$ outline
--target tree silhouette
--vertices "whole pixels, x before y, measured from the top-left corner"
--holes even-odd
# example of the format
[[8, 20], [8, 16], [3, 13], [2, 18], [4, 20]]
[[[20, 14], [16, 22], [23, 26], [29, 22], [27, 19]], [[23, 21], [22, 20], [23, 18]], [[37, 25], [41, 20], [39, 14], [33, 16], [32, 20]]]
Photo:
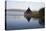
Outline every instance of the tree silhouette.
[[27, 13], [32, 12], [29, 7], [26, 11]]
[[45, 10], [45, 8], [41, 8], [39, 11], [39, 14], [43, 16], [44, 16]]

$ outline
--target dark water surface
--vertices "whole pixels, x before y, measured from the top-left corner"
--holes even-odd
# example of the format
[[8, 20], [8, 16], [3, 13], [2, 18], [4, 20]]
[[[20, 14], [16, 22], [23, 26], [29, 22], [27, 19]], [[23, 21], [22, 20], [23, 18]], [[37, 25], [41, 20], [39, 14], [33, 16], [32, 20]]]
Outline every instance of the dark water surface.
[[39, 22], [39, 19], [37, 18], [32, 18], [32, 16], [29, 23], [28, 20], [23, 16], [21, 16], [25, 13], [21, 12], [18, 12], [18, 13], [14, 11], [12, 12], [13, 11], [9, 12], [7, 10], [7, 29], [10, 30], [21, 29], [26, 29], [30, 28], [28, 29], [37, 28], [42, 28], [43, 26], [39, 24], [38, 20]]

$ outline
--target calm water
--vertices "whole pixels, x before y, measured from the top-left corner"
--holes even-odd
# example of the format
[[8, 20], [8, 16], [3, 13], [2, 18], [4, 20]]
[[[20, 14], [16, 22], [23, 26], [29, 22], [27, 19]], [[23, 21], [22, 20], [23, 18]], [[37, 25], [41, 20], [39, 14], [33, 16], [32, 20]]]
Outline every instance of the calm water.
[[39, 24], [39, 21], [38, 23], [39, 19], [37, 18], [31, 18], [29, 22], [28, 21], [23, 15], [24, 15], [24, 12], [20, 12], [12, 11], [7, 11], [7, 29], [13, 29], [11, 30], [16, 29], [26, 29], [30, 28], [28, 29], [37, 28], [42, 28], [43, 26]]

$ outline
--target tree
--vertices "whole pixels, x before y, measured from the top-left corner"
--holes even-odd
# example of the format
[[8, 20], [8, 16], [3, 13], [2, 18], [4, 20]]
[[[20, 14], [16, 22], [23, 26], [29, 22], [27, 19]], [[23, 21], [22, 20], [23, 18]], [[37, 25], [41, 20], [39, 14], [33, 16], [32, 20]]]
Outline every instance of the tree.
[[45, 10], [45, 8], [41, 8], [39, 11], [39, 14], [43, 16], [44, 16]]

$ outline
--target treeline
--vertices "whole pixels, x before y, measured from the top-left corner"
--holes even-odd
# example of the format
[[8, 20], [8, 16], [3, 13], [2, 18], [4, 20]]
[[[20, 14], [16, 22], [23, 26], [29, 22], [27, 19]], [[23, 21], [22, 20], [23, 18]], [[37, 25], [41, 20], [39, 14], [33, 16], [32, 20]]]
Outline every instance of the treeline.
[[40, 8], [39, 11], [32, 11], [32, 17], [39, 18], [40, 17], [44, 17], [45, 12], [45, 8], [43, 7], [44, 8]]

